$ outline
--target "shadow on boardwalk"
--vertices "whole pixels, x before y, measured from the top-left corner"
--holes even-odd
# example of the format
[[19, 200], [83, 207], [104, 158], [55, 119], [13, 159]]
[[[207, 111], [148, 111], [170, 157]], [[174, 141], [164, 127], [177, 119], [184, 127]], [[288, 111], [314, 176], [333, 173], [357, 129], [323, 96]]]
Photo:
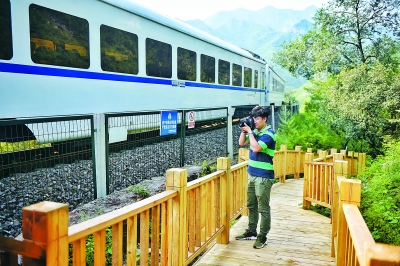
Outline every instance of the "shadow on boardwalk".
[[334, 258], [330, 256], [331, 244], [331, 228], [330, 219], [312, 211], [302, 209], [303, 179], [290, 179], [283, 183], [278, 183], [273, 186], [270, 206], [271, 204], [272, 220], [271, 230], [268, 236], [268, 245], [261, 249], [253, 249], [253, 241], [239, 241], [234, 239], [235, 235], [241, 234], [247, 228], [248, 216], [242, 216], [236, 224], [231, 228], [230, 235], [230, 241], [228, 245], [216, 244], [196, 262], [195, 266], [208, 265], [306, 265], [335, 265]]

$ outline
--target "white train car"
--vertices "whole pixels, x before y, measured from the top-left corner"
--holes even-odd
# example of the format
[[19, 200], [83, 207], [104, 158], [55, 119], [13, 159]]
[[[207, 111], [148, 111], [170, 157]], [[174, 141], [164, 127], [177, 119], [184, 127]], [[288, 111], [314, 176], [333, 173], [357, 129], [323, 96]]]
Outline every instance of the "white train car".
[[150, 110], [224, 106], [252, 105], [259, 104], [265, 106], [275, 102], [274, 98], [266, 97], [267, 89], [264, 84], [267, 65], [263, 59], [181, 22], [158, 14], [127, 0], [57, 0], [0, 0], [0, 81], [0, 119], [28, 117]]
[[267, 91], [266, 95], [267, 95], [269, 99], [265, 99], [267, 103], [273, 104], [276, 106], [281, 106], [284, 99], [285, 87], [285, 83], [283, 79], [270, 67], [268, 67], [266, 73], [266, 81]]

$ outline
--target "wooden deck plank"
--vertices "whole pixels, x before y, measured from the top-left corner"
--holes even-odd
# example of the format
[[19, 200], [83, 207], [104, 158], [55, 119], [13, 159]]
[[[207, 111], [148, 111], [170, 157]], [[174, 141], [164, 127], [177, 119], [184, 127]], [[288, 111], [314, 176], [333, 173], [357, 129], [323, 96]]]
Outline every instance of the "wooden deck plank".
[[235, 225], [231, 228], [230, 235], [230, 242], [226, 245], [216, 244], [207, 251], [195, 264], [196, 266], [211, 265], [295, 265], [319, 265], [335, 265], [334, 258], [330, 257], [331, 229], [330, 219], [312, 211], [302, 209], [303, 179], [290, 179], [283, 183], [278, 183], [273, 186], [270, 205], [272, 214], [271, 230], [268, 236], [268, 245], [261, 249], [253, 249], [253, 241], [239, 240], [235, 240], [235, 236], [242, 233], [247, 228], [248, 216], [241, 217]]

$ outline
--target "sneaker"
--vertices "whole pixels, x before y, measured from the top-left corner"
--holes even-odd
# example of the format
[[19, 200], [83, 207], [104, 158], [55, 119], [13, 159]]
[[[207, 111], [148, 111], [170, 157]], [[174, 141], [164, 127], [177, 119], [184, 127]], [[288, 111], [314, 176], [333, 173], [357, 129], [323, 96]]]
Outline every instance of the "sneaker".
[[267, 246], [267, 237], [259, 235], [258, 234], [256, 242], [254, 243], [253, 248], [259, 249], [263, 248], [266, 244]]
[[257, 238], [257, 232], [250, 232], [247, 228], [246, 230], [243, 234], [236, 236], [236, 240], [256, 240]]

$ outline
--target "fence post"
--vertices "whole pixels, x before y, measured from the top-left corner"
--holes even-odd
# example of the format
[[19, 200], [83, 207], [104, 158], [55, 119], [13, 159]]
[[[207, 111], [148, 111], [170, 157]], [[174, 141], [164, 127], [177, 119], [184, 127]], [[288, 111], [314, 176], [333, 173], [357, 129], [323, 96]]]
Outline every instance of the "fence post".
[[312, 173], [312, 167], [311, 165], [307, 165], [307, 162], [312, 162], [313, 160], [314, 154], [312, 153], [308, 153], [308, 151], [305, 155], [304, 170], [304, 176], [303, 195], [303, 206], [302, 204], [303, 209], [309, 210], [310, 208], [311, 202], [306, 200], [305, 198], [309, 196], [310, 188], [310, 184], [309, 184], [311, 179], [310, 177]]
[[336, 265], [345, 265], [347, 245], [348, 245], [347, 241], [348, 227], [346, 219], [343, 212], [343, 203], [354, 204], [360, 207], [361, 193], [361, 180], [347, 179], [340, 179], [339, 190], [338, 214], [337, 235], [337, 244]]
[[187, 169], [173, 168], [166, 171], [166, 190], [173, 190], [178, 191], [178, 197], [174, 198], [173, 202], [172, 219], [171, 223], [169, 222], [167, 223], [172, 224], [172, 239], [170, 240], [172, 243], [171, 247], [172, 251], [172, 257], [170, 261], [169, 265], [184, 265], [187, 255], [188, 236], [187, 232]]
[[358, 156], [357, 169], [357, 173], [360, 173], [364, 171], [366, 166], [366, 153], [359, 153]]
[[44, 260], [34, 259], [24, 256], [23, 261], [24, 265], [36, 266], [51, 265], [57, 266], [68, 265], [69, 248], [68, 247], [68, 215], [69, 213], [67, 204], [58, 203], [46, 201], [22, 208], [22, 230], [24, 239], [32, 241], [41, 246], [46, 250], [46, 255]]
[[297, 146], [296, 145], [295, 150], [297, 153], [296, 161], [295, 172], [294, 178], [297, 179], [299, 179], [300, 175], [301, 163], [301, 146]]
[[221, 225], [225, 227], [225, 228], [221, 233], [220, 237], [217, 238], [217, 243], [222, 244], [228, 244], [229, 240], [230, 227], [230, 217], [233, 213], [233, 201], [234, 197], [230, 196], [233, 191], [233, 181], [231, 175], [230, 168], [231, 161], [230, 163], [230, 158], [226, 157], [221, 157], [217, 159], [217, 169], [221, 170], [226, 172], [226, 174], [221, 176], [220, 183], [220, 205]]
[[398, 246], [383, 244], [377, 243], [372, 244], [366, 245], [365, 252], [364, 251], [365, 257], [365, 266], [382, 265], [400, 265], [400, 247]]
[[335, 247], [334, 242], [337, 235], [338, 225], [338, 219], [340, 203], [340, 199], [339, 190], [340, 188], [337, 180], [339, 176], [347, 177], [348, 162], [344, 160], [338, 160], [343, 157], [343, 152], [338, 154], [334, 154], [334, 176], [331, 185], [331, 194], [332, 202], [331, 207], [332, 205], [331, 214], [332, 233], [331, 242], [331, 256], [334, 257], [335, 255]]
[[280, 151], [283, 151], [282, 166], [283, 172], [282, 170], [282, 175], [279, 177], [280, 183], [285, 183], [287, 169], [286, 166], [287, 168], [286, 162], [287, 164], [287, 146], [282, 144], [280, 147]]
[[240, 163], [245, 161], [249, 159], [249, 150], [245, 148], [239, 148], [238, 162]]

